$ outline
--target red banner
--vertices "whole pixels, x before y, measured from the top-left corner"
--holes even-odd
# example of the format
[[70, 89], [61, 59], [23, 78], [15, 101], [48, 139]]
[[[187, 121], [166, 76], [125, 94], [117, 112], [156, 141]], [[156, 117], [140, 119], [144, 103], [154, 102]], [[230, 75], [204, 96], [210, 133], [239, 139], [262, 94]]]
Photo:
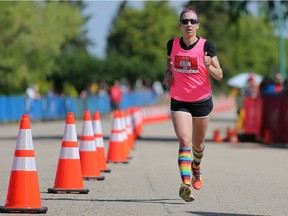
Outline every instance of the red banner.
[[288, 142], [288, 135], [287, 131], [288, 127], [287, 128], [288, 120], [288, 98], [286, 97], [264, 97], [263, 100], [263, 122], [261, 130], [261, 134], [263, 138], [265, 134], [265, 132], [269, 132], [271, 136], [272, 141], [281, 143]]
[[265, 142], [268, 136], [271, 142], [278, 143], [288, 143], [288, 97], [282, 96], [269, 96], [271, 97], [266, 97], [254, 99], [246, 97], [244, 100], [245, 117], [243, 125], [243, 132], [249, 134], [255, 134], [257, 138]]
[[257, 138], [258, 137], [260, 132], [262, 121], [262, 98], [253, 99], [249, 97], [245, 97], [243, 103], [245, 112], [245, 116], [243, 124], [243, 132], [249, 134], [255, 134]]

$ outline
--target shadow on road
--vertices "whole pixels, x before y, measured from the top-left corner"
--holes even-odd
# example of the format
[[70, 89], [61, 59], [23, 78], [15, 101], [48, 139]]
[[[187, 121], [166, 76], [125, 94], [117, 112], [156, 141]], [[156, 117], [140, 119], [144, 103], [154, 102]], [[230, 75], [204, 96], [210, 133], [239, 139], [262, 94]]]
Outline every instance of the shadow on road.
[[[32, 135], [32, 139], [35, 140], [62, 140], [63, 136], [36, 136]], [[17, 136], [1, 136], [0, 139], [1, 141], [10, 140], [15, 140], [15, 141], [17, 140]]]
[[[82, 199], [64, 198], [42, 198], [42, 200], [51, 200], [72, 201], [83, 201], [88, 202], [86, 201], [97, 202], [115, 202], [132, 203], [151, 203], [168, 204], [185, 204], [187, 203], [183, 203], [182, 200], [170, 199]], [[45, 193], [47, 193], [46, 191]]]
[[220, 212], [222, 213], [212, 212], [204, 212], [194, 211], [190, 211], [186, 213], [190, 213], [194, 215], [205, 216], [226, 216], [224, 215], [229, 216], [265, 216], [263, 215], [247, 214], [229, 213], [224, 213]]

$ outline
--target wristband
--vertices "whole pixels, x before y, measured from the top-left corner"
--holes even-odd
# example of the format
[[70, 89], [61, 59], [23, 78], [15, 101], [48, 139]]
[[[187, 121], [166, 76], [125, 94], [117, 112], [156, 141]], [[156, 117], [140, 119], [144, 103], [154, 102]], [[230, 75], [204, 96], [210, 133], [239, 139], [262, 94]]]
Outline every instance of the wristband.
[[164, 75], [165, 77], [168, 71], [172, 73], [172, 71], [168, 69], [166, 69], [164, 73]]

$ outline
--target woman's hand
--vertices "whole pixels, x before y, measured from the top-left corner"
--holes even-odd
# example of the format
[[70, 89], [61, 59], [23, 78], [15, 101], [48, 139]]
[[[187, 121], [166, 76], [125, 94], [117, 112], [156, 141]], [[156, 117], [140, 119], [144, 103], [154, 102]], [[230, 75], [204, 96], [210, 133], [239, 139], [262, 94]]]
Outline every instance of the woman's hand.
[[164, 74], [164, 80], [162, 82], [164, 85], [169, 86], [172, 84], [173, 78], [173, 72], [170, 70], [166, 70], [166, 72]]
[[207, 55], [207, 52], [205, 52], [204, 60], [204, 64], [207, 69], [208, 69], [211, 63], [211, 57]]
[[217, 56], [215, 56], [212, 58], [206, 54], [208, 53], [206, 52], [205, 51], [204, 60], [204, 64], [207, 69], [212, 77], [217, 80], [220, 81], [223, 77], [223, 72], [220, 66], [219, 60], [218, 60]]

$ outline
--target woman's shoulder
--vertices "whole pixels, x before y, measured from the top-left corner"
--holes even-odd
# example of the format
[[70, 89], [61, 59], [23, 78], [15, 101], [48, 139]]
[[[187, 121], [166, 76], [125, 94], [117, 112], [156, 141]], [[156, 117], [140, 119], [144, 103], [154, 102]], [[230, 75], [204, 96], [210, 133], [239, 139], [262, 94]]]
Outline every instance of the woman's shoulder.
[[216, 56], [216, 49], [214, 44], [211, 40], [205, 39], [206, 40], [204, 46], [204, 52], [208, 52], [208, 54], [211, 58], [212, 57]]
[[172, 45], [174, 40], [174, 38], [170, 39], [169, 39], [167, 43], [167, 45]]
[[208, 39], [204, 39], [207, 41], [205, 42], [207, 46], [213, 46], [214, 48], [214, 43], [210, 40]]
[[214, 43], [210, 40], [206, 38], [199, 36], [197, 36], [198, 38], [202, 40], [208, 45], [214, 45]]
[[178, 37], [174, 37], [176, 38], [169, 39], [167, 43], [167, 45], [173, 45], [174, 40], [180, 40], [180, 38]]

